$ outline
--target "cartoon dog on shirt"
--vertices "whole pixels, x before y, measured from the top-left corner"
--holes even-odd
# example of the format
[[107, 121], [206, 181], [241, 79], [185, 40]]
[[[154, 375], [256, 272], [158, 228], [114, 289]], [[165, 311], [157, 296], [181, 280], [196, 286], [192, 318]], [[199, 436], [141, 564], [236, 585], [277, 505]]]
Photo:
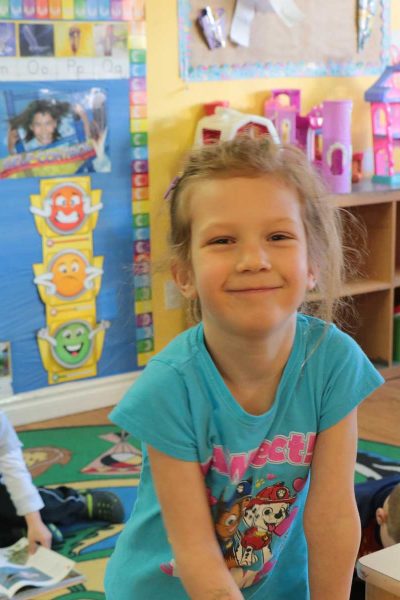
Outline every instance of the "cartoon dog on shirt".
[[235, 554], [235, 540], [238, 534], [237, 532], [240, 524], [243, 518], [244, 512], [251, 498], [251, 480], [242, 481], [237, 485], [234, 493], [227, 501], [223, 501], [222, 494], [216, 506], [216, 511], [215, 528], [218, 540], [226, 563], [229, 569], [239, 566]]
[[243, 521], [248, 528], [241, 533], [240, 545], [236, 550], [236, 557], [237, 561], [240, 566], [248, 566], [252, 565], [260, 559], [256, 552], [262, 552], [262, 564], [268, 563], [272, 555], [270, 547], [272, 535], [281, 533], [277, 529], [282, 522], [288, 518], [290, 506], [295, 502], [296, 497], [291, 497], [289, 489], [281, 482], [268, 487], [264, 488], [253, 498], [248, 502], [243, 515]]

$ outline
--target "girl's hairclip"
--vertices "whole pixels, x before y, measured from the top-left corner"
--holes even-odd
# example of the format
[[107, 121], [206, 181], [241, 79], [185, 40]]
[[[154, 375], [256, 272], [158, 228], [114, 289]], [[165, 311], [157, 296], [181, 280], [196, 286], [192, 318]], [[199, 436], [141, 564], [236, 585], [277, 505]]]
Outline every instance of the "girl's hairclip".
[[179, 176], [175, 176], [169, 185], [164, 195], [164, 199], [167, 200], [168, 200], [171, 193], [175, 190], [179, 183], [181, 179], [181, 177]]

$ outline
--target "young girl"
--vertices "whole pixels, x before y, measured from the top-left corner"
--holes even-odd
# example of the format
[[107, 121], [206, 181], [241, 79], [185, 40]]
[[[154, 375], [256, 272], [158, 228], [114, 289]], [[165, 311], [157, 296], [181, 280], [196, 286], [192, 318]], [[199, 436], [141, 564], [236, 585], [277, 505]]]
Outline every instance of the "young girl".
[[[74, 131], [70, 124], [66, 124], [67, 117], [72, 115], [76, 119], [81, 120], [84, 132], [86, 138], [90, 137], [90, 128], [87, 116], [83, 108], [79, 104], [73, 105], [67, 102], [43, 99], [40, 99], [30, 102], [23, 112], [9, 120], [8, 143], [8, 150], [10, 153], [25, 151], [32, 151], [49, 147], [50, 146], [67, 135], [71, 135]], [[64, 132], [61, 131], [64, 126]]]
[[189, 155], [181, 177], [175, 183], [170, 202], [173, 277], [199, 323], [181, 334], [153, 359], [110, 417], [143, 441], [144, 461], [137, 502], [132, 515], [118, 541], [106, 573], [107, 600], [215, 599], [297, 600], [341, 600], [348, 598], [361, 531], [354, 499], [353, 473], [357, 439], [356, 406], [384, 381], [353, 339], [331, 324], [299, 312], [308, 291], [318, 288], [326, 318], [331, 320], [334, 299], [339, 297], [343, 265], [338, 215], [322, 192], [323, 188], [300, 149], [275, 145], [266, 138], [255, 140], [242, 136], [233, 141], [204, 147]]

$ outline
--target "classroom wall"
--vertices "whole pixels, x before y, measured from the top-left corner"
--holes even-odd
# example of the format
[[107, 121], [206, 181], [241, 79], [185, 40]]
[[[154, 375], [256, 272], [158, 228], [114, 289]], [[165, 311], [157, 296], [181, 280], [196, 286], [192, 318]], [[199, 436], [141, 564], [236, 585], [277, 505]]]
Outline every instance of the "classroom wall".
[[[244, 112], [262, 115], [262, 106], [271, 88], [300, 88], [302, 95], [302, 114], [306, 113], [315, 105], [327, 99], [343, 99], [348, 98], [353, 100], [353, 126], [352, 130], [353, 152], [364, 151], [371, 147], [371, 134], [369, 106], [363, 99], [365, 90], [376, 80], [376, 76], [352, 78], [348, 77], [263, 78], [214, 82], [186, 83], [180, 79], [179, 74], [177, 6], [170, 0], [146, 0], [148, 59], [148, 99], [150, 174], [152, 261], [156, 271], [153, 276], [153, 306], [155, 329], [155, 350], [159, 351], [173, 337], [185, 327], [185, 318], [182, 309], [165, 309], [165, 286], [170, 278], [168, 274], [161, 272], [161, 263], [166, 251], [167, 221], [163, 196], [180, 163], [180, 158], [192, 144], [196, 125], [203, 115], [203, 103], [224, 99], [229, 100], [231, 107]], [[394, 31], [400, 22], [400, 4], [391, 0], [391, 26]]]

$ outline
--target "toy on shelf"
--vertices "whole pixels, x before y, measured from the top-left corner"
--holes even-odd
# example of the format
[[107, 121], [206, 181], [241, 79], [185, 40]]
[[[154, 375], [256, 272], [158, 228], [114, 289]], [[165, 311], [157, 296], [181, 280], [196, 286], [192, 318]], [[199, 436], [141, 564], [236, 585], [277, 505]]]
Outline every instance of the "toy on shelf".
[[223, 107], [228, 108], [230, 104], [229, 101], [225, 100], [219, 100], [221, 101], [217, 101], [209, 102], [204, 104], [204, 112], [206, 116], [210, 116], [214, 114], [217, 107], [219, 106]]
[[325, 181], [333, 193], [350, 193], [351, 189], [352, 167], [351, 121], [352, 109], [352, 100], [323, 101], [322, 114], [322, 136], [323, 142], [322, 173]]
[[374, 169], [373, 181], [394, 186], [400, 185], [400, 165], [396, 163], [395, 158], [400, 148], [400, 89], [399, 85], [400, 63], [387, 67], [378, 79], [364, 94], [365, 100], [371, 104], [372, 131], [373, 139]]
[[351, 138], [351, 120], [352, 104], [350, 100], [326, 101], [320, 105], [314, 106], [308, 114], [304, 116], [300, 115], [300, 89], [274, 89], [264, 104], [264, 115], [270, 118], [277, 130], [282, 142], [295, 144], [306, 152], [309, 161], [322, 172], [323, 176], [331, 191], [335, 193], [350, 193], [351, 185], [352, 157]]
[[358, 183], [361, 181], [363, 174], [363, 160], [364, 156], [363, 152], [355, 152], [357, 153], [353, 153], [352, 160], [352, 183]]
[[204, 116], [198, 123], [195, 134], [195, 145], [203, 145], [220, 141], [224, 141], [232, 139], [237, 135], [245, 132], [255, 136], [264, 135], [269, 135], [275, 143], [279, 143], [279, 137], [275, 128], [271, 120], [267, 118], [255, 115], [243, 113], [224, 106], [219, 105], [215, 107], [215, 113]]
[[288, 143], [295, 144], [297, 139], [297, 120], [300, 110], [300, 90], [296, 89], [279, 89], [271, 91], [271, 97], [264, 102], [264, 116], [270, 119], [274, 124], [277, 130], [279, 136], [282, 143]]
[[322, 134], [323, 114], [322, 105], [315, 105], [306, 116], [302, 127], [305, 129], [305, 136], [303, 133], [305, 140], [305, 148], [308, 160], [318, 168], [322, 168]]

